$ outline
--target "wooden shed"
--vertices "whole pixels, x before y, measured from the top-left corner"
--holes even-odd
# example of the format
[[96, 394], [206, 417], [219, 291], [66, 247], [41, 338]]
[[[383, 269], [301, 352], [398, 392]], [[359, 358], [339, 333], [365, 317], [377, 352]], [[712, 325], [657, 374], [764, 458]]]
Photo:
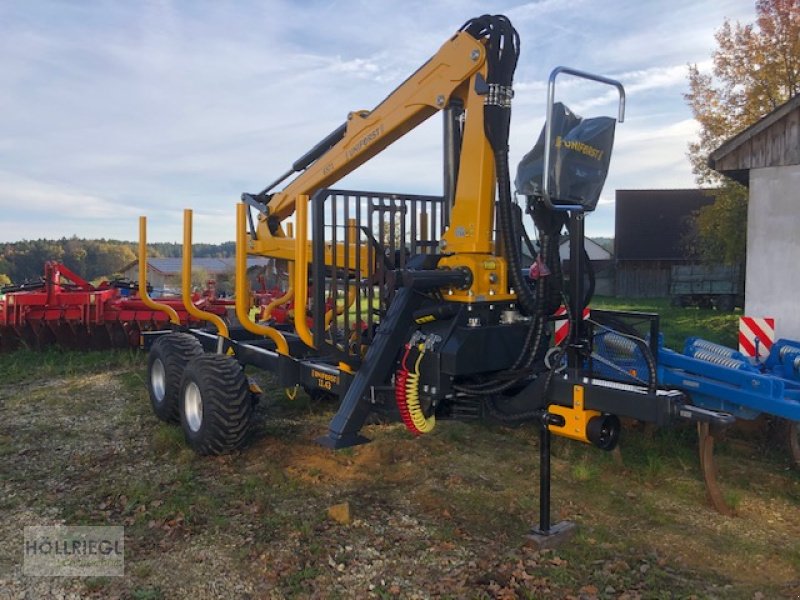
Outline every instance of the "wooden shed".
[[691, 226], [691, 220], [698, 210], [714, 201], [713, 190], [699, 189], [652, 189], [648, 190], [616, 190], [615, 227], [616, 293], [618, 297], [634, 298], [641, 297], [666, 297], [669, 293], [671, 267], [675, 265], [688, 264], [695, 257], [689, 256], [684, 243]]
[[715, 170], [749, 187], [745, 313], [752, 316], [776, 318], [776, 336], [800, 340], [800, 310], [796, 307], [800, 293], [800, 169], [800, 95], [798, 95], [724, 143], [710, 155], [709, 164]]

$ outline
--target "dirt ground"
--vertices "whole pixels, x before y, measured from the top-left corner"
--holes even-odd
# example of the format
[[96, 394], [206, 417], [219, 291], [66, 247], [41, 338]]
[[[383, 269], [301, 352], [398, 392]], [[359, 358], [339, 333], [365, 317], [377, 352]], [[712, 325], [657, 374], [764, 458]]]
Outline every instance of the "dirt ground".
[[[719, 447], [720, 474], [728, 501], [736, 507], [736, 517], [724, 517], [709, 509], [699, 472], [695, 439], [690, 429], [649, 433], [626, 431], [622, 446], [623, 467], [603, 452], [561, 439], [554, 441], [553, 514], [578, 523], [577, 536], [557, 551], [536, 552], [524, 538], [537, 516], [537, 431], [533, 428], [501, 429], [478, 424], [443, 422], [432, 434], [413, 440], [400, 425], [371, 425], [365, 432], [374, 442], [358, 448], [334, 452], [317, 446], [312, 440], [324, 432], [335, 406], [310, 401], [303, 393], [289, 401], [281, 390], [271, 390], [260, 405], [252, 443], [242, 453], [218, 458], [199, 458], [185, 447], [180, 429], [161, 424], [151, 413], [145, 392], [143, 356], [116, 353], [75, 356], [0, 355], [0, 598], [495, 598], [800, 598], [800, 476], [787, 468], [783, 455], [760, 439], [733, 437]], [[21, 576], [23, 526], [57, 524], [125, 525], [125, 576], [104, 578], [32, 578]], [[352, 520], [343, 524], [329, 517], [329, 507], [348, 502]]]

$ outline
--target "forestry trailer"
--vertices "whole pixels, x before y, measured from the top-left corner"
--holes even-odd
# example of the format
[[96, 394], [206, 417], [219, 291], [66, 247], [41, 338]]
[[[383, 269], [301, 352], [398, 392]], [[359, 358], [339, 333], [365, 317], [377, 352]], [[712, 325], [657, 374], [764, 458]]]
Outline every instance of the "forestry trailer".
[[[683, 392], [657, 388], [654, 359], [632, 384], [598, 376], [592, 366], [592, 327], [605, 327], [594, 310], [592, 323], [581, 319], [594, 287], [584, 255], [584, 218], [595, 208], [608, 168], [616, 120], [612, 118], [581, 119], [554, 100], [556, 77], [561, 74], [584, 78], [619, 90], [619, 122], [624, 116], [624, 89], [619, 82], [560, 66], [550, 76], [545, 127], [535, 147], [521, 162], [515, 183], [521, 202], [512, 195], [508, 153], [513, 77], [519, 54], [519, 35], [506, 17], [485, 15], [468, 21], [424, 64], [372, 110], [353, 110], [344, 123], [297, 160], [285, 174], [258, 193], [244, 193], [237, 207], [236, 327], [208, 314], [217, 331], [181, 328], [147, 335], [149, 393], [155, 413], [165, 421], [181, 422], [188, 444], [200, 454], [219, 454], [244, 445], [257, 395], [243, 368], [252, 367], [271, 371], [279, 388], [301, 386], [312, 394], [322, 392], [338, 398], [339, 407], [320, 443], [336, 450], [369, 441], [359, 433], [371, 412], [397, 417], [415, 436], [431, 431], [439, 420], [487, 418], [503, 422], [537, 421], [541, 428], [541, 535], [553, 534], [549, 521], [549, 445], [551, 432], [610, 450], [618, 443], [621, 416], [663, 425], [676, 418], [727, 424], [729, 416], [688, 405]], [[444, 192], [442, 197], [343, 190], [329, 187], [438, 112], [444, 116]], [[245, 262], [247, 254], [271, 257], [290, 266], [290, 286], [257, 323], [250, 319]], [[532, 250], [522, 219], [531, 218], [538, 234], [537, 257], [530, 271], [521, 264], [522, 243]], [[561, 345], [549, 347], [556, 311], [563, 304], [571, 332]], [[559, 235], [565, 226], [571, 234], [571, 267], [567, 286], [558, 253]], [[184, 277], [191, 274], [191, 211], [185, 213]], [[648, 339], [623, 330], [625, 339], [653, 359]], [[270, 310], [289, 306], [292, 320], [282, 326], [269, 318]], [[147, 224], [140, 220], [141, 242]]]

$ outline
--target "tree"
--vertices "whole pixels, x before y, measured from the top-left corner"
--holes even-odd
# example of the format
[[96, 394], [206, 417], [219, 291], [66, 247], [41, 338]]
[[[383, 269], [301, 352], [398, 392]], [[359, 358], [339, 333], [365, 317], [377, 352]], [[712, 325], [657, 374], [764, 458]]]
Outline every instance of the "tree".
[[747, 190], [740, 185], [719, 175], [708, 166], [708, 155], [728, 139], [757, 121], [800, 92], [800, 0], [756, 0], [756, 24], [733, 24], [727, 19], [715, 36], [718, 47], [712, 56], [713, 68], [711, 74], [701, 72], [696, 64], [689, 67], [689, 91], [685, 98], [700, 126], [699, 141], [689, 144], [689, 155], [698, 185], [720, 185], [716, 202], [700, 210], [695, 223], [700, 243], [700, 253], [706, 259], [731, 263], [744, 261], [746, 245]]

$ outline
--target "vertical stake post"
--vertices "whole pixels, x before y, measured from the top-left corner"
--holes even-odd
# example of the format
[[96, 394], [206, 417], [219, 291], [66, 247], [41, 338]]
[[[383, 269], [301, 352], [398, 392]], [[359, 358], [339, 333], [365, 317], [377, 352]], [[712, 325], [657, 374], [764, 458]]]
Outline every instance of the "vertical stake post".
[[550, 530], [550, 497], [551, 493], [550, 489], [551, 475], [550, 469], [551, 463], [551, 433], [547, 424], [546, 414], [541, 417], [540, 432], [540, 498], [539, 531], [546, 535]]
[[574, 533], [576, 525], [569, 521], [561, 521], [551, 526], [550, 512], [551, 488], [551, 433], [548, 426], [552, 417], [549, 413], [543, 412], [540, 418], [540, 486], [539, 509], [539, 526], [532, 528], [527, 537], [537, 549], [555, 548], [571, 537]]

